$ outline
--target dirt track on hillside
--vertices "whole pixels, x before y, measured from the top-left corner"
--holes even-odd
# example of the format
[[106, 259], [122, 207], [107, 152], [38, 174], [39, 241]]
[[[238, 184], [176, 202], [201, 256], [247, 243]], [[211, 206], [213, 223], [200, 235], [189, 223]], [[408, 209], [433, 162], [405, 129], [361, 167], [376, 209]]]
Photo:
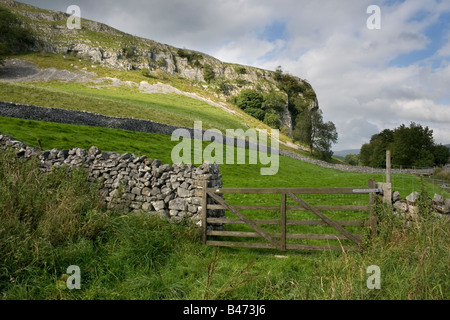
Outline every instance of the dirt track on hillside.
[[142, 93], [151, 94], [155, 93], [168, 94], [174, 94], [183, 95], [195, 99], [200, 100], [215, 107], [217, 107], [233, 115], [237, 115], [236, 111], [229, 109], [224, 103], [218, 103], [206, 98], [200, 96], [194, 93], [185, 92], [175, 88], [170, 85], [161, 83], [153, 84], [143, 81], [139, 84], [131, 81], [123, 81], [119, 79], [109, 77], [101, 78], [95, 73], [84, 70], [79, 70], [75, 72], [53, 68], [39, 69], [34, 63], [18, 59], [6, 60], [4, 65], [0, 67], [0, 81], [9, 82], [24, 82], [47, 81], [56, 80], [70, 82], [93, 82], [97, 84], [93, 88], [126, 86], [131, 87], [137, 87]]

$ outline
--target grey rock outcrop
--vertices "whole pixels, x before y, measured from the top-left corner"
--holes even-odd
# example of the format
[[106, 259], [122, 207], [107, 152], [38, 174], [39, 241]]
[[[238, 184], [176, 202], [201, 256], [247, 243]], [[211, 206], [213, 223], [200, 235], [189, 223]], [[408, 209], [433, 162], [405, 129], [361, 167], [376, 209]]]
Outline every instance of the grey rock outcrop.
[[409, 221], [417, 219], [417, 218], [424, 213], [420, 213], [419, 201], [423, 201], [427, 202], [432, 212], [434, 212], [435, 216], [441, 217], [445, 217], [450, 218], [450, 199], [444, 199], [440, 194], [434, 194], [433, 199], [420, 199], [420, 194], [417, 192], [413, 192], [406, 197], [405, 199], [401, 199], [399, 191], [393, 193], [392, 205], [395, 213], [398, 217], [401, 217]]

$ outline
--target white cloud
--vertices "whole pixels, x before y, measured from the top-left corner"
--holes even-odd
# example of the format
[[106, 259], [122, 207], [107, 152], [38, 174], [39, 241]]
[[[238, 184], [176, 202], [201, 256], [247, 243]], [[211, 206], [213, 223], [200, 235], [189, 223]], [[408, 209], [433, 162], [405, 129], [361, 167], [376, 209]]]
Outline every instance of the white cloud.
[[[225, 61], [251, 65], [273, 70], [280, 65], [287, 71], [309, 81], [317, 93], [325, 120], [335, 122], [341, 138], [335, 149], [359, 148], [362, 142], [367, 142], [376, 129], [381, 130], [414, 121], [434, 129], [436, 141], [450, 144], [450, 105], [442, 103], [450, 100], [450, 30], [444, 31], [447, 37], [440, 48], [436, 49], [433, 55], [420, 61], [397, 66], [391, 62], [405, 54], [412, 54], [428, 48], [433, 39], [427, 37], [426, 29], [439, 21], [441, 14], [450, 12], [450, 1], [429, 0], [388, 1], [384, 0], [348, 0], [344, 1], [326, 0], [315, 1], [299, 0], [214, 0], [170, 0], [91, 1], [78, 0], [83, 13], [92, 19], [102, 21], [127, 32], [169, 44], [205, 52]], [[365, 23], [370, 15], [366, 13], [367, 6], [377, 4], [381, 9], [381, 30], [368, 30]], [[285, 27], [283, 38], [272, 42], [259, 35], [275, 22], [282, 22]], [[54, 1], [26, 0], [37, 5], [57, 6]], [[72, 4], [73, 0], [58, 1], [59, 6]]]
[[[434, 69], [424, 63], [415, 63], [405, 67], [389, 66], [390, 61], [402, 54], [426, 48], [430, 41], [425, 35], [424, 30], [438, 19], [440, 10], [449, 10], [448, 4], [445, 8], [439, 3], [425, 3], [421, 1], [409, 1], [390, 7], [382, 6], [383, 19], [382, 30], [373, 31], [361, 26], [365, 11], [357, 13], [350, 7], [345, 6], [345, 15], [341, 11], [334, 13], [335, 8], [315, 2], [315, 9], [309, 4], [309, 12], [322, 12], [316, 22], [308, 18], [295, 20], [295, 24], [299, 31], [287, 44], [288, 48], [275, 64], [271, 62], [264, 62], [263, 66], [286, 64], [289, 71], [309, 80], [318, 94], [320, 104], [326, 119], [336, 123], [340, 136], [339, 148], [359, 148], [362, 138], [369, 140], [375, 126], [380, 130], [393, 127], [413, 121], [435, 128], [439, 135], [436, 139], [443, 143], [450, 142], [450, 125], [449, 106], [438, 102], [443, 98], [448, 97], [450, 84], [450, 70], [446, 61], [439, 67]], [[304, 21], [308, 21], [307, 31], [312, 33], [309, 38], [301, 32]], [[421, 18], [416, 18], [422, 12], [427, 13]], [[363, 119], [361, 122], [348, 119]], [[447, 47], [438, 52], [442, 54]], [[300, 53], [296, 56], [297, 47]], [[321, 40], [314, 43], [314, 39]]]

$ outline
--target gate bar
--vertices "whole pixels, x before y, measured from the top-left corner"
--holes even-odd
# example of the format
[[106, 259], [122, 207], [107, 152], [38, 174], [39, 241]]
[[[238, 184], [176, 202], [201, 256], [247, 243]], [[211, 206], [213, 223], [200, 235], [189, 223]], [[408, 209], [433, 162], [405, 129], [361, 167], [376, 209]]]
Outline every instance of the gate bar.
[[345, 235], [348, 239], [353, 241], [360, 245], [362, 245], [362, 241], [358, 238], [349, 232], [340, 225], [323, 214], [298, 197], [292, 193], [287, 194], [293, 199], [310, 211], [317, 215], [318, 216], [328, 224]]
[[217, 195], [213, 193], [208, 192], [208, 193], [212, 198], [232, 212], [263, 237], [267, 240], [278, 249], [281, 249], [280, 243], [279, 243], [250, 220], [243, 215], [238, 211]]

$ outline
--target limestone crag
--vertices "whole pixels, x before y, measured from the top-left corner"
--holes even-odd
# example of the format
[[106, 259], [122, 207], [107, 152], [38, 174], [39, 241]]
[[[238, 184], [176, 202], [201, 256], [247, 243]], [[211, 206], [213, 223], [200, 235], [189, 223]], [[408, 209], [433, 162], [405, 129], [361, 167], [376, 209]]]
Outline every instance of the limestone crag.
[[[221, 88], [218, 96], [224, 98], [231, 95], [236, 95], [243, 89], [249, 88], [253, 89], [258, 88], [266, 90], [277, 89], [277, 82], [275, 78], [275, 72], [254, 67], [225, 63], [207, 54], [192, 50], [178, 48], [151, 40], [142, 38], [125, 33], [104, 24], [82, 18], [80, 23], [81, 29], [68, 29], [67, 24], [70, 15], [66, 13], [39, 8], [13, 0], [0, 0], [0, 4], [15, 14], [24, 26], [30, 29], [35, 39], [34, 44], [29, 47], [30, 50], [69, 55], [88, 60], [93, 64], [121, 70], [137, 70], [162, 71], [167, 74], [201, 82], [207, 87], [211, 86], [214, 90]], [[222, 86], [215, 85], [205, 78], [205, 70], [211, 70], [214, 79]], [[318, 106], [317, 99], [309, 101], [311, 106]], [[303, 84], [304, 80], [297, 78], [298, 82]]]

